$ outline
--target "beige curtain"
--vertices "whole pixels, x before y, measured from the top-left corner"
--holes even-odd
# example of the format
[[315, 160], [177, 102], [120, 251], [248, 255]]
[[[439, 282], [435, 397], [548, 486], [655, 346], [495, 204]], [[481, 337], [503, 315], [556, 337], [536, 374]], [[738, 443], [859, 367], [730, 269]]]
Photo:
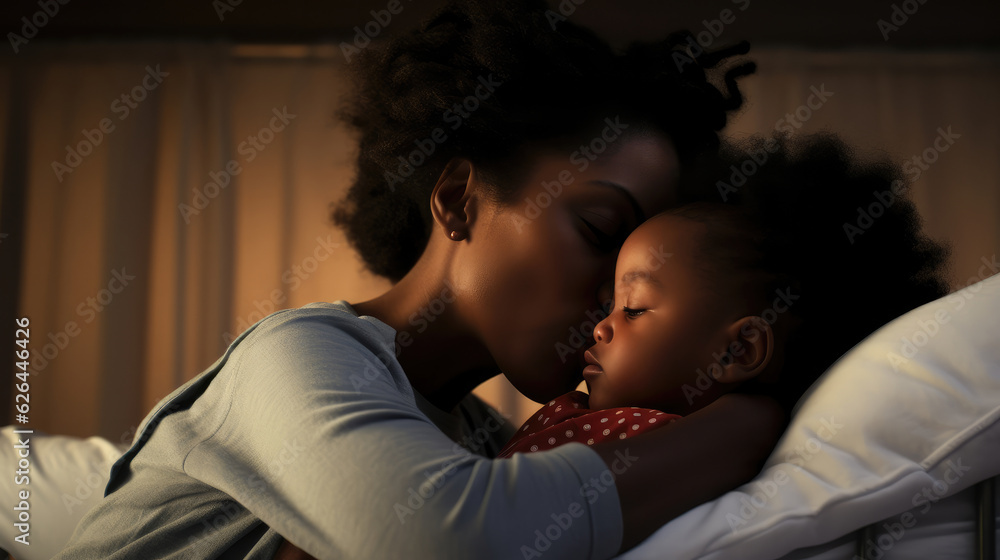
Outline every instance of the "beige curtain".
[[[337, 47], [254, 47], [219, 44], [33, 45], [17, 58], [0, 58], [0, 122], [9, 133], [0, 136], [3, 177], [17, 177], [14, 166], [23, 166], [25, 203], [22, 233], [0, 240], [0, 250], [21, 242], [23, 251], [20, 274], [19, 315], [30, 317], [33, 360], [31, 426], [54, 433], [125, 440], [156, 401], [215, 361], [235, 334], [271, 311], [323, 300], [363, 300], [383, 292], [389, 284], [362, 271], [358, 258], [328, 221], [328, 204], [339, 199], [351, 181], [354, 143], [333, 115], [346, 87], [344, 60]], [[810, 52], [758, 50], [759, 73], [743, 83], [751, 102], [729, 130], [737, 136], [800, 123], [800, 131], [835, 130], [860, 146], [881, 149], [899, 161], [933, 155], [916, 184], [915, 196], [931, 234], [954, 244], [953, 276], [956, 286], [965, 285], [995, 253], [1000, 237], [1000, 163], [996, 160], [1000, 55], [974, 53]], [[535, 406], [497, 377], [477, 391], [519, 423]], [[950, 127], [948, 151], [925, 152]]]

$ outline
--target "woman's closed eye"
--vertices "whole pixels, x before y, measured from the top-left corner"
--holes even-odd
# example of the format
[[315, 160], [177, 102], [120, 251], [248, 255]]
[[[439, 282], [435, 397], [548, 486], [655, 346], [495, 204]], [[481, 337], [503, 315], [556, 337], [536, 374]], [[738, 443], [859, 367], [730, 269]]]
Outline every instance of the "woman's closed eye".
[[603, 252], [610, 252], [614, 247], [614, 236], [604, 231], [586, 219], [580, 218], [580, 220], [583, 225], [582, 232], [585, 239], [592, 245]]
[[602, 252], [608, 253], [616, 251], [620, 248], [626, 236], [620, 231], [610, 232], [581, 217], [580, 220], [584, 227], [581, 230], [584, 237], [589, 243]]

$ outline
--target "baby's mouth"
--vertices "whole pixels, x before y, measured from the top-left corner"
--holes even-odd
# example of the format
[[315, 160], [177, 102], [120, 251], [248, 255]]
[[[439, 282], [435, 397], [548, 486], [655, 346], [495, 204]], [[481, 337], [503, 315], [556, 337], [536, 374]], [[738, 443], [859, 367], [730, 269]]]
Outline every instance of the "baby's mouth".
[[603, 374], [603, 369], [599, 362], [589, 349], [584, 354], [584, 360], [588, 364], [583, 370], [583, 377], [588, 380], [599, 375]]

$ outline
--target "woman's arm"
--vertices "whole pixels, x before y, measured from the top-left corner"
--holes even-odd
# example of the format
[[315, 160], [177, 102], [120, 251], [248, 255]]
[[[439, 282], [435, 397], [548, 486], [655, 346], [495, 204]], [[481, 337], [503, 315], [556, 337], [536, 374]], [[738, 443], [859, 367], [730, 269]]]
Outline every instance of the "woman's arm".
[[581, 444], [567, 445], [546, 453], [522, 454], [506, 460], [492, 460], [463, 450], [418, 409], [399, 364], [390, 358], [381, 359], [380, 346], [393, 342], [388, 331], [384, 340], [373, 339], [365, 322], [307, 311], [287, 313], [249, 337], [232, 369], [212, 382], [221, 390], [225, 387], [231, 399], [206, 411], [218, 419], [207, 430], [211, 436], [193, 449], [184, 460], [186, 472], [231, 497], [268, 526], [313, 556], [391, 558], [403, 556], [505, 558], [520, 556], [557, 517], [564, 520], [568, 510], [574, 517], [554, 542], [541, 544], [552, 558], [609, 558], [620, 549], [622, 530], [620, 509], [613, 488], [599, 501], [589, 502], [581, 491], [588, 481], [608, 470], [601, 457]]
[[[623, 440], [593, 445], [616, 478], [615, 482], [624, 519], [623, 552], [637, 545], [670, 520], [752, 479], [758, 471], [786, 426], [786, 415], [773, 399], [753, 395], [731, 394], [667, 427]], [[286, 540], [276, 554], [274, 560], [306, 560], [314, 558]], [[601, 480], [593, 482], [591, 495], [600, 500]]]
[[624, 531], [621, 552], [633, 548], [670, 520], [752, 479], [757, 474], [786, 426], [786, 415], [777, 402], [770, 398], [757, 395], [729, 394], [702, 409], [667, 426], [629, 439], [602, 443], [593, 447], [616, 476], [616, 484], [623, 517]]

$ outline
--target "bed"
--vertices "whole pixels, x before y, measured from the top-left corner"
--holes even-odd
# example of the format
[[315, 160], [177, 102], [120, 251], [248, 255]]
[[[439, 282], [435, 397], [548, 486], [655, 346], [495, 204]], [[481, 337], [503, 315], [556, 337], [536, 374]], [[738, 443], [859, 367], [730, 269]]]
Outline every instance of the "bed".
[[[629, 560], [660, 558], [701, 559], [968, 558], [977, 558], [976, 525], [996, 523], [995, 477], [1000, 473], [1000, 275], [994, 275], [899, 317], [858, 344], [829, 369], [799, 401], [791, 423], [756, 479], [675, 519], [621, 558]], [[983, 534], [983, 559], [996, 556], [996, 529], [987, 527]], [[866, 550], [855, 550], [858, 541], [868, 544]]]
[[[995, 275], [905, 314], [869, 336], [834, 364], [798, 403], [791, 424], [755, 480], [680, 516], [623, 556], [623, 560], [664, 559], [798, 559], [993, 558], [997, 555], [995, 482], [1000, 472], [1000, 275]], [[32, 434], [31, 546], [14, 543], [18, 531], [11, 522], [0, 525], [0, 547], [21, 560], [46, 560], [61, 548], [86, 510], [101, 498], [109, 467], [125, 447], [99, 438], [82, 439]], [[0, 462], [8, 473], [14, 471], [17, 435], [9, 425], [0, 434], [11, 443], [0, 448]], [[0, 485], [0, 503], [17, 504], [14, 485]]]

